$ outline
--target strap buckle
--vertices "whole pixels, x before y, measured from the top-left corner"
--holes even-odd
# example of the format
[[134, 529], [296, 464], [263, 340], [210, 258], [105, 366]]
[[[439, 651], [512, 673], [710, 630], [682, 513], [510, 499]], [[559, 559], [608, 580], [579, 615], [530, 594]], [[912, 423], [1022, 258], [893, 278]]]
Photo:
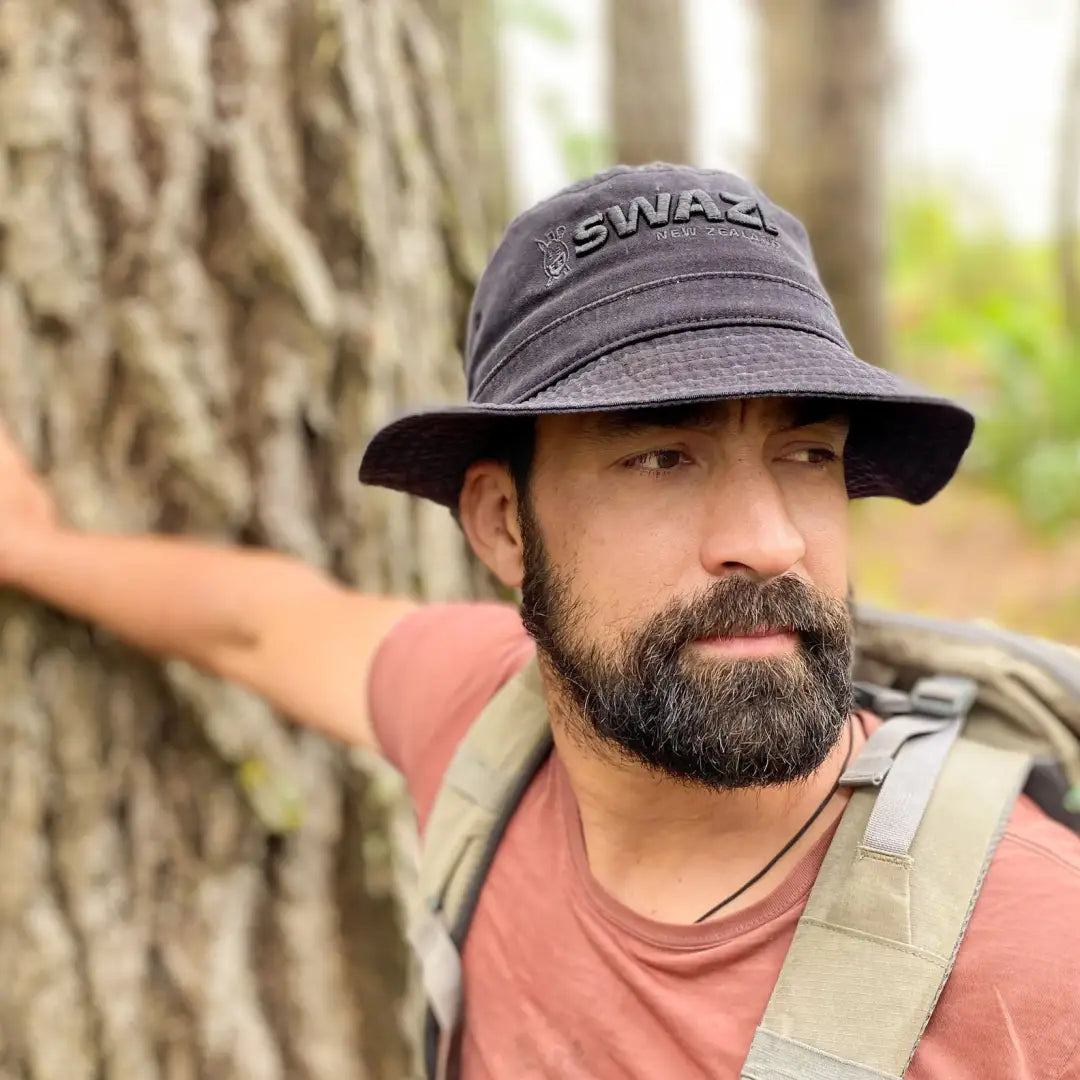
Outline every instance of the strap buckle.
[[916, 714], [944, 719], [956, 719], [966, 716], [976, 701], [978, 688], [974, 680], [964, 676], [940, 675], [918, 679], [910, 694], [911, 711]]
[[871, 711], [883, 719], [911, 712], [911, 700], [908, 694], [900, 690], [856, 680], [853, 684], [856, 705]]

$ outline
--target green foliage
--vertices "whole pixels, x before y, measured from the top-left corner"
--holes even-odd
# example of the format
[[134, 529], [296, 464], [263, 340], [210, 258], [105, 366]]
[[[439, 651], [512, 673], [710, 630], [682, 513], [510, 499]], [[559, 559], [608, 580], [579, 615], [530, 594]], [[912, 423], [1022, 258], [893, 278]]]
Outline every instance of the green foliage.
[[557, 46], [567, 46], [573, 44], [576, 34], [572, 22], [553, 5], [545, 0], [500, 0], [498, 14], [504, 24], [522, 27]]
[[961, 228], [953, 205], [941, 197], [924, 197], [899, 203], [891, 220], [890, 296], [899, 369], [974, 402], [981, 419], [967, 467], [989, 485], [1011, 496], [1026, 520], [1049, 534], [1080, 520], [1080, 343], [1066, 331], [1059, 301], [1059, 289], [1051, 245], [1016, 242], [987, 222]]
[[608, 167], [613, 162], [610, 141], [605, 135], [599, 132], [580, 129], [563, 129], [560, 133], [560, 147], [563, 160], [569, 176], [573, 179], [580, 179], [598, 172]]
[[564, 98], [557, 94], [549, 93], [541, 100], [541, 109], [556, 140], [563, 166], [570, 182], [593, 174], [612, 164], [611, 140], [602, 132], [575, 127], [570, 120]]
[[[570, 182], [590, 175], [612, 164], [611, 140], [604, 132], [576, 126], [570, 116], [564, 90], [545, 92], [538, 102], [557, 149], [566, 177]], [[567, 49], [575, 44], [578, 32], [573, 23], [551, 0], [498, 0], [498, 16], [502, 25], [525, 30], [558, 49]]]

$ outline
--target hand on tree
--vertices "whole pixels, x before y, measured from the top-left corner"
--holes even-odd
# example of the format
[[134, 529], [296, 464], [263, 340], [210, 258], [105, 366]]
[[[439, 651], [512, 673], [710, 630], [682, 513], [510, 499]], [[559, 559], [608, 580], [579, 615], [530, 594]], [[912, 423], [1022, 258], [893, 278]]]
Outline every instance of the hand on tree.
[[12, 438], [5, 425], [0, 421], [0, 531], [9, 533], [12, 529], [27, 530], [45, 530], [55, 528], [59, 522], [56, 506], [51, 494]]

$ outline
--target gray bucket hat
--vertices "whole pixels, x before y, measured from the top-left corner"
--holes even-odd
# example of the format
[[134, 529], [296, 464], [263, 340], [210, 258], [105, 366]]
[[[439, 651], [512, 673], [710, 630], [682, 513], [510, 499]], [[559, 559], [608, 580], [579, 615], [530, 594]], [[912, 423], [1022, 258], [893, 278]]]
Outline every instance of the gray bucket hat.
[[498, 452], [512, 424], [543, 414], [622, 410], [709, 400], [773, 396], [828, 398], [846, 402], [853, 416], [844, 463], [850, 497], [891, 496], [921, 504], [937, 493], [953, 475], [971, 439], [975, 419], [964, 409], [854, 356], [817, 273], [805, 228], [748, 182], [730, 173], [659, 164], [642, 167], [618, 167], [572, 185], [514, 219], [479, 281], [470, 310], [466, 346], [467, 404], [407, 415], [379, 430], [364, 453], [361, 481], [407, 492], [456, 508], [465, 471], [474, 462]]

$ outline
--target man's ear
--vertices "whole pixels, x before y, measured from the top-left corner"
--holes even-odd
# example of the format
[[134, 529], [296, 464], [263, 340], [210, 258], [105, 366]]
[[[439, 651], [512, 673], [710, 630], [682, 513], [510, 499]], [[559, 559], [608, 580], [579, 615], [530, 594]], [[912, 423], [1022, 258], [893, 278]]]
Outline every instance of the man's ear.
[[521, 531], [519, 526], [516, 488], [508, 468], [503, 464], [492, 460], [473, 463], [466, 472], [459, 500], [459, 514], [463, 529], [474, 552], [502, 584], [510, 588], [520, 588], [523, 579], [524, 557]]

